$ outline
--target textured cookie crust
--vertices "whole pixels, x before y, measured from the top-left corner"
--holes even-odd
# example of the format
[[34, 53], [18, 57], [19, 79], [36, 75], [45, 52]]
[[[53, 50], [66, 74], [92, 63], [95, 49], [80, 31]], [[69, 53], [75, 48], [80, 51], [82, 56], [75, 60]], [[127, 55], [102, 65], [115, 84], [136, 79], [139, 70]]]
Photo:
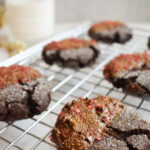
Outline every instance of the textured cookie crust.
[[106, 131], [106, 135], [102, 137], [103, 138], [99, 141], [94, 141], [94, 144], [87, 150], [149, 150], [150, 148], [150, 124], [143, 120], [137, 113], [130, 110], [128, 110], [125, 108], [123, 112], [109, 124], [108, 125]]
[[[63, 109], [59, 116], [54, 128], [52, 132], [51, 140], [55, 142], [59, 150], [129, 150], [134, 147], [137, 150], [149, 150], [150, 140], [149, 141], [150, 135], [150, 124], [143, 120], [141, 118], [138, 114], [127, 109], [122, 103], [115, 99], [107, 96], [101, 96], [94, 99], [84, 99], [80, 98], [79, 100], [73, 101], [71, 104], [67, 104]], [[142, 145], [138, 144], [142, 142], [144, 143]], [[137, 142], [134, 141], [135, 138]]]
[[23, 119], [29, 118], [35, 115], [39, 114], [47, 108], [49, 104], [51, 99], [50, 96], [50, 84], [46, 79], [41, 77], [41, 74], [37, 71], [29, 67], [14, 65], [7, 68], [5, 67], [1, 67], [0, 70], [0, 82], [3, 82], [0, 87], [0, 119], [1, 121], [10, 122], [18, 120]]
[[100, 141], [98, 141], [96, 140], [93, 144], [88, 150], [129, 150], [128, 146], [127, 146], [126, 142], [122, 141], [123, 140], [118, 140], [118, 139], [110, 135], [111, 136], [105, 135], [104, 135]]
[[139, 96], [145, 98], [150, 98], [150, 56], [148, 53], [144, 52], [145, 53], [137, 54], [139, 53], [133, 54], [129, 54], [121, 55], [117, 57], [106, 65], [104, 69], [104, 74], [105, 78], [111, 82], [115, 87], [120, 88], [121, 88], [126, 92], [133, 95]]
[[87, 40], [79, 39], [71, 38], [73, 39], [68, 39], [57, 42], [52, 42], [44, 47], [42, 55], [45, 62], [50, 65], [55, 63], [61, 66], [66, 67], [71, 67], [75, 68], [84, 67], [91, 64], [95, 62], [95, 61], [98, 56], [99, 52], [97, 48], [97, 42], [93, 40]]
[[150, 141], [147, 135], [142, 134], [140, 135], [135, 136], [137, 135], [130, 136], [129, 138], [127, 138], [128, 145], [133, 149], [144, 150], [149, 150], [150, 148]]
[[100, 22], [95, 24], [90, 28], [88, 33], [90, 37], [98, 41], [100, 40], [101, 41], [109, 43], [117, 42], [118, 43], [124, 43], [131, 39], [132, 38], [132, 34], [131, 29], [126, 26], [126, 25], [121, 22], [115, 21], [102, 21], [104, 22]]

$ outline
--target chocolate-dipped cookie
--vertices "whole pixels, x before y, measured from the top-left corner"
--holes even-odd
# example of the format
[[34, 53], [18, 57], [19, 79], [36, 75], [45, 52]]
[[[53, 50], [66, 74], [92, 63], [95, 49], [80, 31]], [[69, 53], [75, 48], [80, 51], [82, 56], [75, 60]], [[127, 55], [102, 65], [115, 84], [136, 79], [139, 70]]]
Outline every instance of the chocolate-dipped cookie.
[[118, 43], [124, 43], [131, 39], [132, 38], [132, 34], [131, 30], [128, 26], [121, 22], [117, 21], [103, 21], [95, 24], [90, 28], [88, 33], [90, 37], [98, 41], [101, 41], [109, 43], [117, 42]]
[[52, 42], [44, 47], [43, 50], [42, 55], [45, 62], [50, 65], [55, 63], [61, 66], [66, 67], [70, 67], [74, 68], [85, 67], [85, 66], [93, 64], [98, 56], [99, 52], [97, 48], [97, 42], [93, 40], [87, 40], [71, 38], [72, 39], [67, 39], [57, 42]]
[[[87, 99], [89, 98], [74, 100], [71, 104], [67, 104], [62, 110], [58, 118], [54, 128], [51, 136], [51, 140], [56, 143], [58, 149], [63, 150], [122, 150], [130, 150], [132, 146], [132, 148], [139, 150], [149, 150], [150, 146], [150, 124], [143, 120], [137, 113], [130, 110], [119, 101], [116, 99], [106, 96], [102, 96], [92, 99]], [[137, 143], [133, 140], [136, 139]], [[139, 144], [142, 143], [142, 145]]]
[[10, 122], [18, 120], [23, 119], [29, 118], [35, 115], [37, 115], [44, 111], [48, 106], [50, 102], [51, 98], [50, 97], [50, 84], [46, 79], [42, 77], [40, 73], [36, 70], [26, 66], [13, 65], [9, 67], [0, 67], [0, 119], [1, 121]]
[[104, 75], [107, 80], [111, 82], [114, 86], [118, 88], [122, 88], [125, 92], [130, 94], [144, 98], [150, 99], [150, 55], [146, 52], [142, 53], [130, 54], [124, 54], [117, 57], [106, 65], [104, 69]]

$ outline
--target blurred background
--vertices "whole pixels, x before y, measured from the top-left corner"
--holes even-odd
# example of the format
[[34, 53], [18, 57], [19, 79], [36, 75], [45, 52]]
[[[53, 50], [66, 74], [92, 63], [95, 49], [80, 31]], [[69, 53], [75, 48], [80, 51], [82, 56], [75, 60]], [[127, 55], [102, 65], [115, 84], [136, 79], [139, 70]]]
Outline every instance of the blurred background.
[[95, 22], [102, 20], [120, 20], [126, 23], [147, 24], [149, 25], [150, 21], [150, 10], [149, 12], [150, 4], [150, 0], [0, 0], [0, 46], [2, 50], [0, 52], [0, 60], [7, 58], [8, 56], [12, 56], [41, 41], [48, 38], [54, 34], [72, 27], [80, 23], [85, 20], [89, 20]]
[[[84, 19], [100, 20], [101, 19], [119, 19], [125, 21], [136, 21], [141, 22], [146, 21], [144, 22], [150, 21], [150, 10], [149, 12], [150, 4], [150, 0], [55, 0], [55, 7], [56, 7], [55, 11], [56, 13], [55, 14], [56, 22], [66, 22], [71, 21], [76, 22], [81, 21]], [[0, 4], [3, 6], [6, 0], [0, 0]], [[40, 0], [36, 0], [38, 1]]]
[[96, 21], [106, 19], [114, 19], [131, 22], [146, 22], [150, 21], [150, 9], [149, 11], [150, 5], [150, 0], [56, 0], [56, 21], [59, 22], [65, 22], [72, 21], [77, 22], [86, 19], [91, 19]]

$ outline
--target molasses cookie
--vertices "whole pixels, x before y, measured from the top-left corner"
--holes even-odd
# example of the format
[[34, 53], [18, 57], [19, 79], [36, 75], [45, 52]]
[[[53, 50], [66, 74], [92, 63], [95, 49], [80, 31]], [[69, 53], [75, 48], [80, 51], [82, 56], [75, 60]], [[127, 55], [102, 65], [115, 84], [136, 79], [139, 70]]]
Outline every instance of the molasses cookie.
[[124, 54], [117, 57], [106, 65], [104, 69], [104, 75], [108, 81], [109, 80], [115, 87], [119, 88], [122, 88], [125, 92], [133, 95], [148, 99], [150, 99], [150, 59], [150, 55], [146, 52], [142, 53], [130, 54]]
[[18, 120], [23, 119], [29, 118], [35, 115], [37, 115], [44, 111], [48, 106], [50, 102], [51, 98], [50, 97], [50, 85], [48, 81], [44, 78], [41, 75], [37, 70], [33, 69], [30, 67], [15, 65], [13, 65], [9, 67], [0, 67], [0, 119], [1, 121], [10, 122]]
[[115, 21], [102, 21], [104, 22], [100, 22], [95, 24], [90, 28], [89, 32], [88, 32], [90, 37], [98, 41], [100, 40], [101, 41], [109, 43], [117, 42], [118, 43], [124, 43], [131, 39], [132, 38], [132, 34], [131, 29], [121, 22]]
[[[106, 96], [102, 96], [92, 99], [82, 99], [74, 100], [71, 104], [67, 104], [62, 110], [58, 118], [54, 128], [52, 132], [51, 140], [57, 144], [58, 149], [65, 150], [74, 150], [72, 149], [79, 150], [130, 150], [131, 146], [138, 150], [149, 150], [150, 146], [150, 124], [145, 121], [135, 112], [128, 110], [126, 106], [116, 99]], [[136, 141], [135, 143], [134, 138]]]
[[91, 64], [95, 62], [95, 61], [98, 56], [99, 52], [97, 48], [97, 42], [93, 40], [87, 40], [71, 38], [72, 39], [67, 39], [57, 42], [52, 42], [44, 47], [42, 55], [45, 62], [50, 65], [56, 63], [61, 66], [66, 67], [71, 67], [75, 68], [84, 67]]

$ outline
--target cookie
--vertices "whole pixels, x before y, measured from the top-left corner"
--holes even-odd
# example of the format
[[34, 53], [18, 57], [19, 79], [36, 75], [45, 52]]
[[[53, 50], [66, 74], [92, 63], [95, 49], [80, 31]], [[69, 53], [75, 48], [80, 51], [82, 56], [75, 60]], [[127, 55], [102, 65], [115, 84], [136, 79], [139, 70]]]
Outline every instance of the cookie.
[[131, 29], [121, 22], [117, 21], [102, 21], [104, 22], [100, 22], [95, 24], [89, 29], [88, 33], [90, 37], [98, 41], [101, 41], [109, 43], [117, 42], [118, 43], [124, 43], [128, 41], [132, 38], [132, 34]]
[[150, 50], [150, 37], [148, 37], [148, 41], [147, 45]]
[[87, 40], [71, 38], [72, 39], [67, 39], [57, 42], [52, 42], [44, 47], [42, 54], [43, 58], [46, 63], [51, 65], [56, 63], [57, 64], [64, 67], [80, 68], [83, 67], [93, 64], [98, 56], [99, 52], [97, 48], [97, 42], [93, 40]]
[[58, 118], [54, 128], [50, 137], [52, 141], [56, 143], [58, 149], [65, 150], [74, 150], [72, 149], [82, 150], [129, 150], [132, 148], [139, 150], [149, 150], [150, 146], [150, 124], [141, 118], [137, 113], [130, 110], [122, 103], [116, 99], [106, 96], [102, 96], [92, 99], [87, 99], [89, 98], [75, 100], [71, 103], [68, 103], [62, 110]]
[[74, 101], [70, 104], [67, 104], [63, 109], [59, 116], [52, 134], [52, 137], [56, 143], [59, 149], [65, 150], [69, 150], [76, 149], [81, 150], [88, 149], [93, 142], [97, 139], [101, 138], [102, 134], [101, 134], [103, 130], [105, 130], [106, 125], [112, 121], [115, 117], [123, 111], [123, 107], [124, 107], [120, 102], [115, 99], [108, 97], [102, 97], [102, 96], [92, 100], [88, 99], [80, 99], [76, 101]]
[[50, 94], [50, 83], [43, 77], [41, 75], [37, 70], [33, 69], [30, 67], [15, 65], [13, 65], [9, 67], [0, 67], [0, 120], [3, 121], [8, 122], [12, 122], [17, 120], [29, 118], [39, 114], [45, 110], [48, 106], [50, 102], [51, 99]]
[[142, 53], [130, 54], [124, 54], [117, 57], [106, 65], [104, 69], [104, 74], [105, 78], [109, 81], [117, 88], [122, 88], [124, 92], [125, 92], [132, 95], [138, 96], [143, 98], [150, 99], [150, 59], [150, 55], [146, 52]]

